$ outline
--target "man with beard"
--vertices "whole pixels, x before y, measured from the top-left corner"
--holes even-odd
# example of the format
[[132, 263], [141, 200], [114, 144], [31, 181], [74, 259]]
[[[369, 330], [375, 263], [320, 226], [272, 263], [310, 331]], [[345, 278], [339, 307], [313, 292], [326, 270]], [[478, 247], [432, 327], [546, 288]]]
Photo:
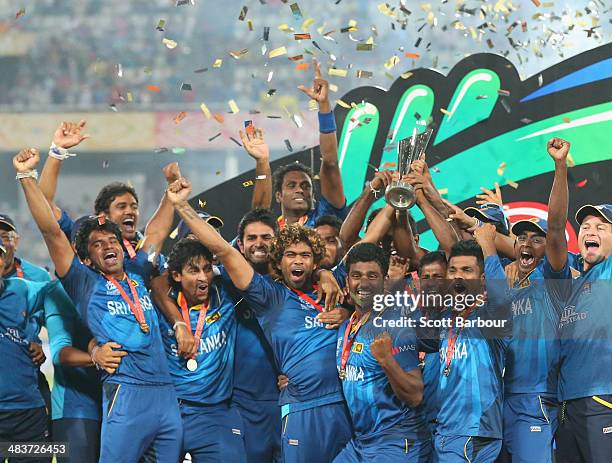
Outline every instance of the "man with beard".
[[326, 252], [325, 256], [320, 263], [321, 268], [330, 269], [334, 268], [341, 260], [343, 253], [342, 244], [339, 237], [340, 230], [343, 222], [337, 217], [332, 215], [324, 215], [317, 219], [313, 227], [323, 241], [325, 246]]
[[505, 275], [495, 248], [495, 225], [485, 224], [474, 232], [477, 242], [471, 240], [458, 242], [452, 247], [448, 262], [447, 277], [450, 281], [449, 294], [454, 304], [442, 314], [442, 326], [438, 345], [441, 359], [439, 388], [440, 406], [435, 438], [435, 457], [439, 463], [449, 463], [469, 461], [476, 463], [493, 463], [500, 452], [502, 439], [503, 373], [505, 355], [512, 327]]
[[[296, 224], [289, 225], [272, 241], [270, 254], [274, 269], [279, 275], [278, 282], [255, 272], [244, 256], [222, 238], [211, 226], [200, 219], [187, 202], [192, 187], [187, 180], [181, 179], [169, 186], [168, 195], [179, 214], [198, 238], [223, 263], [222, 276], [225, 272], [237, 289], [241, 291], [256, 316], [275, 355], [279, 369], [289, 378], [289, 385], [281, 392], [282, 416], [282, 442], [283, 462], [331, 461], [351, 437], [350, 419], [340, 389], [340, 382], [333, 367], [335, 360], [336, 331], [325, 329], [324, 324], [317, 317], [325, 308], [317, 302], [312, 282], [312, 274], [324, 253], [324, 247], [315, 231]], [[325, 306], [336, 307], [336, 297], [332, 294]]]
[[612, 269], [612, 262], [609, 257], [612, 250], [612, 204], [586, 205], [577, 210], [576, 220], [580, 226], [578, 240], [581, 259], [581, 276], [573, 280], [567, 250], [565, 231], [569, 199], [567, 179], [567, 159], [570, 143], [557, 137], [548, 142], [547, 149], [556, 166], [549, 202], [548, 229], [544, 270], [552, 300], [560, 312], [560, 340], [559, 399], [563, 401], [556, 441], [558, 446], [557, 461], [561, 463], [578, 462], [601, 463], [609, 461], [612, 450], [612, 367], [612, 319], [610, 310]]
[[347, 212], [346, 204], [338, 160], [338, 148], [335, 118], [329, 98], [329, 84], [322, 76], [319, 63], [314, 63], [315, 78], [311, 89], [301, 85], [299, 89], [319, 105], [319, 120], [321, 165], [319, 173], [321, 196], [314, 207], [313, 186], [313, 175], [311, 169], [299, 163], [294, 163], [277, 168], [273, 176], [273, 185], [276, 202], [280, 205], [281, 215], [278, 219], [279, 228], [283, 229], [287, 224], [298, 223], [305, 226], [312, 227], [318, 217], [329, 214], [334, 215], [342, 219], [346, 217]]
[[337, 366], [342, 383], [344, 395], [351, 414], [355, 436], [335, 459], [333, 463], [350, 462], [428, 462], [431, 455], [431, 445], [421, 405], [423, 395], [423, 383], [419, 366], [416, 334], [413, 328], [396, 328], [386, 323], [397, 321], [402, 313], [396, 308], [385, 307], [382, 312], [373, 312], [374, 299], [384, 295], [384, 284], [389, 264], [383, 250], [374, 243], [358, 243], [350, 250], [346, 257], [347, 277], [347, 289], [355, 309], [350, 319], [343, 323], [338, 331], [337, 354]]
[[559, 354], [559, 343], [557, 332], [559, 317], [549, 297], [543, 277], [543, 268], [546, 262], [545, 251], [548, 226], [546, 220], [536, 218], [528, 220], [521, 220], [512, 225], [512, 232], [516, 237], [514, 247], [518, 278], [511, 291], [513, 324], [513, 334], [508, 347], [504, 377], [504, 435], [501, 461], [524, 462], [538, 461], [544, 463], [552, 462], [553, 437], [557, 426], [557, 385]]
[[137, 462], [147, 448], [151, 447], [160, 461], [176, 461], [179, 457], [182, 426], [174, 389], [169, 375], [160, 333], [157, 313], [141, 277], [124, 271], [120, 231], [117, 225], [100, 217], [86, 220], [77, 232], [76, 243], [77, 256], [67, 238], [58, 225], [51, 209], [36, 181], [39, 156], [36, 150], [27, 148], [14, 157], [13, 163], [31, 213], [45, 241], [62, 285], [75, 304], [77, 311], [99, 343], [117, 342], [127, 353], [114, 375], [103, 374], [103, 414], [100, 462]]

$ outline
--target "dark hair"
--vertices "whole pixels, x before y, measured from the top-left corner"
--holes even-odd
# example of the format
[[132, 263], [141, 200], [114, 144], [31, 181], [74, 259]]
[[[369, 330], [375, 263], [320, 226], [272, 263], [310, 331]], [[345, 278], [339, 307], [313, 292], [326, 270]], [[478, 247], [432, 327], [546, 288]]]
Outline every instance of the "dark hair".
[[452, 246], [450, 254], [448, 260], [449, 264], [453, 257], [462, 256], [471, 256], [476, 257], [478, 265], [479, 265], [481, 272], [484, 272], [484, 258], [482, 250], [478, 243], [474, 240], [463, 240], [457, 242]]
[[92, 218], [88, 218], [81, 223], [75, 238], [75, 246], [78, 257], [82, 260], [89, 257], [89, 249], [88, 251], [89, 238], [92, 232], [97, 231], [105, 231], [109, 233], [114, 234], [121, 244], [122, 240], [122, 235], [118, 225], [108, 220], [100, 219], [97, 217]]
[[343, 223], [338, 217], [334, 215], [329, 214], [327, 215], [323, 215], [318, 218], [315, 223], [313, 228], [315, 228], [326, 225], [330, 226], [336, 229], [339, 233]]
[[108, 212], [110, 206], [116, 197], [126, 193], [128, 193], [133, 196], [137, 203], [139, 202], [138, 197], [134, 188], [126, 183], [118, 182], [112, 182], [101, 189], [96, 198], [94, 204], [94, 210], [96, 215], [102, 212]]
[[359, 243], [352, 247], [347, 254], [345, 263], [347, 272], [350, 272], [350, 266], [355, 263], [362, 262], [370, 262], [374, 261], [379, 264], [383, 277], [387, 276], [389, 265], [389, 259], [382, 248], [372, 243]]
[[250, 224], [260, 222], [272, 228], [274, 234], [278, 233], [278, 224], [273, 214], [269, 209], [263, 208], [255, 208], [246, 213], [239, 222], [238, 229], [238, 239], [243, 242], [245, 228]]
[[446, 267], [448, 264], [444, 251], [434, 251], [426, 254], [420, 259], [417, 272], [420, 277], [422, 272], [422, 268], [427, 265], [438, 263]]
[[270, 256], [274, 269], [279, 271], [282, 258], [287, 247], [302, 242], [306, 244], [312, 249], [314, 265], [318, 265], [325, 255], [325, 247], [321, 238], [312, 228], [302, 226], [296, 223], [285, 226], [285, 229], [279, 231], [273, 240], [270, 247]]
[[189, 238], [183, 238], [174, 245], [168, 256], [167, 266], [168, 270], [168, 279], [171, 287], [177, 290], [181, 289], [180, 284], [172, 278], [172, 272], [181, 272], [185, 266], [201, 257], [212, 263], [213, 261], [213, 255], [211, 251], [198, 240]]
[[304, 172], [312, 181], [313, 173], [311, 169], [305, 165], [298, 162], [282, 166], [276, 169], [273, 174], [273, 192], [280, 192], [282, 189], [282, 185], [286, 174], [293, 171]]

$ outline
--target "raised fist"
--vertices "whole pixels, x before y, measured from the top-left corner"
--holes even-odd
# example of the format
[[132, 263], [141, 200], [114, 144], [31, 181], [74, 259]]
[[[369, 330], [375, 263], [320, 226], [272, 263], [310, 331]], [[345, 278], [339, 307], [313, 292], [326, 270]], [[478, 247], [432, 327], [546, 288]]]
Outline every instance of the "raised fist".
[[13, 165], [17, 173], [22, 173], [29, 172], [33, 170], [37, 167], [40, 158], [38, 150], [31, 148], [26, 149], [22, 149], [13, 159]]

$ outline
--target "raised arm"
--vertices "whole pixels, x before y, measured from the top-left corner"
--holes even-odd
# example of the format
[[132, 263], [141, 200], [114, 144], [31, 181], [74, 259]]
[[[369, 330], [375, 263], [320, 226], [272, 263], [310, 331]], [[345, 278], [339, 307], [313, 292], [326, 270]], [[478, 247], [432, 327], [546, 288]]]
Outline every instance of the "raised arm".
[[269, 158], [269, 148], [265, 141], [263, 130], [252, 125], [252, 130], [248, 129], [239, 131], [239, 133], [243, 146], [246, 151], [256, 162], [255, 176], [256, 175], [251, 205], [251, 209], [260, 208], [270, 208], [272, 199], [272, 175]]
[[338, 145], [336, 131], [335, 117], [329, 99], [329, 83], [322, 76], [319, 62], [314, 61], [315, 75], [312, 88], [307, 88], [302, 85], [298, 87], [301, 91], [317, 102], [319, 107], [319, 123], [320, 135], [319, 140], [320, 152], [322, 160], [319, 173], [320, 179], [321, 194], [330, 204], [337, 208], [341, 208], [345, 206], [346, 200], [344, 193], [338, 158]]
[[33, 218], [37, 225], [44, 239], [54, 264], [57, 275], [62, 278], [69, 270], [75, 254], [66, 236], [61, 230], [45, 197], [40, 189], [36, 179], [37, 175], [36, 168], [40, 159], [38, 151], [34, 149], [23, 149], [13, 159], [13, 164], [25, 195], [27, 203]]
[[183, 220], [196, 237], [220, 260], [237, 289], [244, 290], [248, 287], [252, 280], [254, 275], [254, 271], [250, 265], [238, 250], [232, 246], [210, 225], [198, 215], [188, 202], [188, 198], [191, 192], [191, 185], [186, 179], [181, 178], [169, 186], [167, 192], [168, 197]]
[[371, 223], [362, 241], [360, 242], [365, 242], [377, 244], [382, 240], [389, 231], [393, 225], [395, 210], [392, 206], [388, 205], [379, 212]]
[[365, 220], [367, 212], [375, 201], [383, 197], [386, 187], [391, 183], [393, 172], [388, 170], [377, 171], [374, 177], [365, 188], [362, 193], [353, 205], [342, 225], [339, 237], [347, 249], [360, 240], [359, 233]]
[[[172, 204], [168, 199], [165, 192], [158, 207], [158, 208], [150, 219], [145, 228], [144, 238], [140, 248], [143, 248], [147, 253], [150, 247], [154, 247], [156, 255], [160, 253], [164, 242], [170, 232], [174, 216], [174, 209]], [[167, 165], [162, 169], [168, 185], [179, 179], [181, 175], [178, 163], [174, 162]]]
[[548, 205], [548, 228], [546, 244], [546, 255], [551, 267], [554, 271], [561, 271], [565, 266], [567, 259], [567, 243], [565, 235], [565, 228], [567, 220], [569, 197], [567, 177], [567, 158], [569, 151], [570, 143], [559, 138], [552, 138], [547, 145], [547, 151], [553, 160], [555, 165], [554, 178]]
[[395, 248], [400, 256], [409, 259], [409, 269], [414, 269], [418, 267], [420, 259], [425, 253], [416, 243], [413, 230], [408, 219], [408, 211], [396, 211], [395, 222], [392, 231]]

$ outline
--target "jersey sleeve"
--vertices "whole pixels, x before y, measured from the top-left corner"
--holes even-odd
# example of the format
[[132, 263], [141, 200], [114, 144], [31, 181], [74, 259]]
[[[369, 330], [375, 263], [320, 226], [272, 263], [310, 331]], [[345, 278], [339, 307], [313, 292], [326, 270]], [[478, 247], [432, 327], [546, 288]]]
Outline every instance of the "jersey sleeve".
[[53, 365], [60, 366], [60, 352], [65, 347], [73, 345], [73, 334], [76, 328], [76, 311], [72, 302], [64, 290], [62, 286], [58, 283], [49, 288], [45, 300], [45, 319], [50, 341], [50, 349], [52, 356]]
[[65, 210], [62, 209], [61, 218], [57, 221], [60, 228], [64, 233], [70, 242], [72, 242], [72, 235], [75, 223], [70, 217]]
[[346, 266], [343, 260], [336, 267], [332, 269], [332, 272], [340, 287], [343, 288], [346, 286], [346, 281], [347, 275], [348, 275]]
[[320, 217], [324, 215], [333, 215], [343, 220], [345, 219], [348, 213], [348, 209], [345, 198], [345, 202], [344, 207], [338, 208], [329, 203], [327, 199], [321, 195], [321, 196], [318, 200], [316, 208], [316, 212], [315, 216], [316, 218]]
[[495, 255], [485, 257], [485, 282], [487, 293], [487, 302], [482, 311], [484, 316], [489, 319], [498, 320], [506, 320], [503, 329], [495, 328], [493, 336], [495, 337], [499, 336], [504, 337], [512, 335], [512, 318], [510, 288], [507, 283], [506, 277], [499, 256]]
[[284, 299], [284, 293], [283, 286], [256, 272], [254, 272], [253, 278], [247, 288], [240, 292], [249, 304], [250, 308], [258, 315], [263, 315], [272, 307], [277, 307], [281, 305]]
[[407, 372], [411, 371], [419, 366], [418, 349], [416, 336], [410, 329], [396, 329], [392, 336], [394, 357], [403, 370]]
[[546, 287], [554, 308], [557, 313], [561, 313], [565, 307], [565, 303], [570, 297], [572, 285], [572, 275], [571, 271], [572, 263], [576, 260], [572, 254], [568, 253], [568, 257], [563, 267], [560, 271], [554, 271], [546, 257], [544, 256], [543, 271]]
[[47, 282], [35, 282], [23, 280], [27, 287], [27, 325], [25, 334], [28, 340], [40, 343], [40, 339], [38, 337], [40, 330], [44, 324], [44, 301], [49, 283]]
[[87, 312], [88, 300], [96, 283], [96, 279], [94, 273], [83, 264], [82, 264], [75, 255], [67, 273], [60, 280], [64, 289], [73, 302], [80, 316], [83, 320], [87, 320]]

